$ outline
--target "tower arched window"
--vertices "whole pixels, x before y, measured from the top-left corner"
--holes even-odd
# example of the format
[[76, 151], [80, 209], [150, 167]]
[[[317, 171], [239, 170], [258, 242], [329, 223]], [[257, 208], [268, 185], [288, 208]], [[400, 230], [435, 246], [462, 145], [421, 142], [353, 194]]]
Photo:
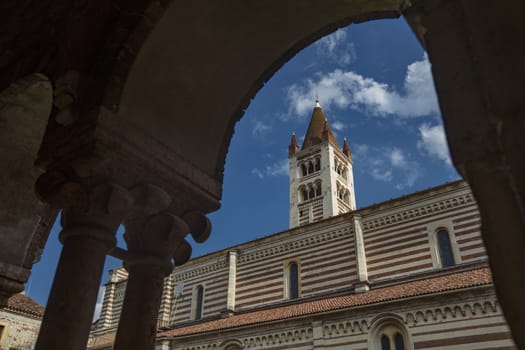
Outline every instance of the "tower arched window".
[[316, 158], [315, 167], [315, 171], [319, 171], [320, 169], [320, 158]]
[[308, 191], [305, 189], [303, 189], [302, 192], [303, 201], [307, 201], [308, 199]]
[[313, 187], [311, 189], [310, 187], [309, 194], [309, 198], [311, 199], [315, 197], [315, 191]]
[[291, 299], [297, 299], [299, 296], [299, 267], [297, 263], [298, 262], [290, 262], [288, 265], [288, 298]]
[[303, 164], [305, 163], [301, 164], [302, 175], [305, 176], [307, 175], [307, 168], [305, 164]]
[[314, 172], [314, 166], [312, 162], [310, 161], [308, 164], [308, 174], [310, 174]]
[[439, 258], [442, 267], [447, 267], [454, 266], [455, 262], [450, 239], [449, 233], [446, 229], [442, 229], [437, 232], [437, 237], [436, 235], [438, 246]]
[[202, 318], [203, 310], [204, 286], [200, 285], [196, 288], [196, 292], [194, 300], [195, 304], [194, 311], [194, 318], [195, 320], [199, 320]]
[[321, 196], [321, 183], [317, 183], [316, 186], [316, 196]]

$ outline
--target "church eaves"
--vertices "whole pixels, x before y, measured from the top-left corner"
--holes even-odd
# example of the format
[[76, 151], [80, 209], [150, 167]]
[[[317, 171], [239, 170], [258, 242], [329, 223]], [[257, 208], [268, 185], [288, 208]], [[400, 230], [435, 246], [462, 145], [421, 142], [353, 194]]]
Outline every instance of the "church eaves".
[[316, 105], [314, 108], [310, 122], [305, 137], [301, 150], [303, 150], [311, 146], [322, 143], [324, 141], [328, 140], [335, 146], [340, 150], [340, 147], [327, 121], [327, 119], [317, 99], [316, 101]]

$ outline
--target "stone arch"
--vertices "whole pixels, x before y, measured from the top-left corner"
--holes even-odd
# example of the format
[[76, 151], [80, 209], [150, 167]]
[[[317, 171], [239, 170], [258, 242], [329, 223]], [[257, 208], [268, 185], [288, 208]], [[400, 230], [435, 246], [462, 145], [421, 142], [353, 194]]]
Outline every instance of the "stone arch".
[[[222, 179], [224, 161], [234, 126], [255, 94], [263, 85], [281, 66], [302, 49], [319, 38], [349, 24], [367, 20], [398, 17], [409, 2], [405, 0], [374, 1], [364, 4], [358, 0], [347, 2], [311, 3], [300, 6], [300, 11], [294, 6], [285, 6], [279, 1], [252, 4], [250, 8], [246, 8], [240, 0], [229, 6], [209, 6], [210, 11], [203, 11], [201, 6], [185, 6], [185, 11], [179, 11], [179, 0], [151, 3], [144, 19], [136, 27], [125, 44], [126, 52], [118, 56], [115, 68], [110, 75], [103, 100], [106, 108], [118, 114], [120, 119], [144, 131], [188, 159], [197, 159], [196, 166], [216, 178]], [[268, 22], [277, 30], [286, 27], [278, 37], [264, 37], [262, 41], [253, 39]], [[197, 138], [208, 143], [203, 148], [217, 152], [197, 152], [194, 142]], [[198, 23], [215, 23], [214, 30], [204, 31]], [[226, 50], [217, 42], [236, 43], [232, 50]], [[168, 118], [175, 115], [192, 116], [184, 121]], [[244, 18], [238, 19], [233, 7], [244, 11]], [[199, 71], [183, 68], [200, 64]], [[197, 126], [213, 123], [205, 130]], [[184, 47], [186, 53], [181, 56], [179, 47]], [[203, 104], [201, 100], [205, 95], [208, 103]], [[142, 116], [147, 111], [147, 124]], [[243, 30], [237, 29], [242, 21]], [[208, 115], [217, 115], [211, 120]], [[323, 18], [318, 16], [322, 10]], [[186, 131], [179, 134], [178, 129]]]
[[403, 320], [399, 315], [391, 313], [387, 313], [378, 315], [371, 320], [370, 325], [370, 330], [368, 333], [369, 336], [368, 341], [368, 350], [381, 350], [381, 345], [380, 341], [382, 334], [386, 330], [393, 331], [402, 335], [405, 346], [405, 349], [412, 350], [414, 349], [410, 334], [406, 325]]
[[240, 350], [244, 349], [244, 345], [243, 344], [240, 340], [236, 339], [229, 339], [223, 342], [219, 345], [219, 349], [224, 350]]

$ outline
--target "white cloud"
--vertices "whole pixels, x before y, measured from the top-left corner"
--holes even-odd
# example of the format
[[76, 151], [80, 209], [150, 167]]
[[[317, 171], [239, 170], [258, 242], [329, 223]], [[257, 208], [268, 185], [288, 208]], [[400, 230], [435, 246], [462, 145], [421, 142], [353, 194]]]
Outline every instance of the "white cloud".
[[256, 137], [263, 137], [269, 132], [273, 129], [272, 128], [271, 126], [266, 124], [259, 120], [255, 120], [252, 130], [252, 135]]
[[288, 176], [289, 172], [289, 163], [288, 159], [284, 159], [274, 163], [266, 166], [266, 174], [270, 176], [278, 176], [282, 175], [284, 176]]
[[97, 302], [95, 308], [93, 317], [93, 321], [97, 320], [100, 316], [101, 310], [102, 309], [103, 299], [105, 291], [105, 287], [104, 286], [100, 286], [97, 298]]
[[382, 170], [375, 168], [373, 170], [372, 168], [371, 174], [374, 179], [385, 182], [391, 182], [392, 180], [392, 171], [390, 170]]
[[335, 121], [331, 123], [330, 124], [332, 129], [337, 131], [341, 131], [345, 129], [346, 129], [347, 125], [339, 121]]
[[377, 147], [359, 144], [354, 146], [354, 151], [355, 167], [369, 175], [374, 179], [383, 182], [393, 183], [396, 189], [401, 190], [408, 187], [412, 187], [415, 183], [423, 174], [421, 167], [417, 161], [411, 159], [409, 154], [396, 147]]
[[262, 179], [267, 176], [288, 176], [289, 172], [289, 163], [288, 159], [283, 159], [278, 161], [271, 164], [265, 165], [264, 169], [254, 168], [251, 171], [252, 174]]
[[289, 103], [288, 117], [292, 116], [304, 117], [311, 112], [313, 105], [313, 97], [317, 92], [322, 105], [325, 109], [336, 108], [343, 109], [350, 108], [362, 110], [372, 115], [381, 116], [391, 115], [405, 118], [440, 114], [428, 59], [426, 55], [423, 59], [408, 65], [402, 91], [398, 91], [392, 86], [363, 76], [352, 71], [344, 71], [340, 69], [324, 74], [319, 74], [316, 80], [308, 79], [300, 84], [294, 84], [288, 87], [286, 97]]
[[423, 124], [419, 127], [420, 139], [417, 144], [418, 149], [424, 153], [430, 156], [439, 159], [451, 167], [452, 164], [443, 126], [441, 125], [430, 126], [429, 124]]
[[329, 35], [326, 36], [319, 40], [315, 43], [318, 56], [326, 57], [340, 66], [345, 66], [355, 62], [357, 57], [354, 44], [347, 41], [347, 33], [345, 29], [338, 29], [338, 30]]
[[390, 151], [389, 158], [392, 165], [398, 167], [405, 167], [407, 163], [405, 156], [400, 149], [393, 147]]
[[251, 173], [256, 176], [260, 178], [261, 179], [265, 178], [264, 177], [264, 173], [263, 175], [262, 171], [257, 168], [255, 168], [251, 170]]

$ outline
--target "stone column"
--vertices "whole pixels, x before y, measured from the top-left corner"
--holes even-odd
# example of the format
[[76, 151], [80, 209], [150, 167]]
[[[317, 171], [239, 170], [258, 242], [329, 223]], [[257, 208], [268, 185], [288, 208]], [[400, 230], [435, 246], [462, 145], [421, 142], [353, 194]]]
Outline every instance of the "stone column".
[[63, 199], [69, 195], [72, 203], [63, 209], [61, 221], [63, 229], [59, 237], [62, 243], [63, 247], [37, 341], [35, 350], [84, 350], [86, 347], [106, 255], [116, 244], [115, 233], [123, 217], [132, 203], [132, 199], [126, 189], [112, 184], [104, 184], [86, 189], [82, 185], [69, 183], [62, 186], [58, 195]]
[[[164, 211], [168, 207], [171, 199], [162, 189], [149, 185], [136, 191], [140, 193], [135, 202], [151, 205], [141, 205], [136, 212], [125, 222], [126, 230], [125, 237], [128, 247], [128, 257], [125, 262], [125, 267], [129, 272], [129, 276], [121, 316], [114, 346], [114, 350], [154, 350], [157, 327], [157, 321], [164, 284], [164, 278], [170, 274], [173, 269], [172, 259], [177, 264], [181, 264], [187, 261], [191, 253], [191, 246], [183, 239], [190, 230], [196, 241], [206, 239], [209, 234], [209, 221], [201, 214], [194, 212], [184, 215], [180, 218]], [[163, 211], [157, 215], [152, 213]], [[140, 322], [136, 321], [139, 314]], [[143, 201], [141, 198], [151, 198]]]
[[367, 269], [366, 255], [363, 236], [361, 221], [361, 217], [358, 215], [353, 215], [354, 237], [354, 245], [356, 260], [357, 274], [358, 282], [355, 286], [354, 289], [356, 293], [360, 293], [365, 292], [369, 290], [368, 274]]
[[227, 306], [226, 307], [228, 311], [235, 312], [235, 305], [236, 283], [236, 265], [238, 253], [237, 251], [228, 251], [228, 266], [229, 270], [228, 277], [227, 302]]

